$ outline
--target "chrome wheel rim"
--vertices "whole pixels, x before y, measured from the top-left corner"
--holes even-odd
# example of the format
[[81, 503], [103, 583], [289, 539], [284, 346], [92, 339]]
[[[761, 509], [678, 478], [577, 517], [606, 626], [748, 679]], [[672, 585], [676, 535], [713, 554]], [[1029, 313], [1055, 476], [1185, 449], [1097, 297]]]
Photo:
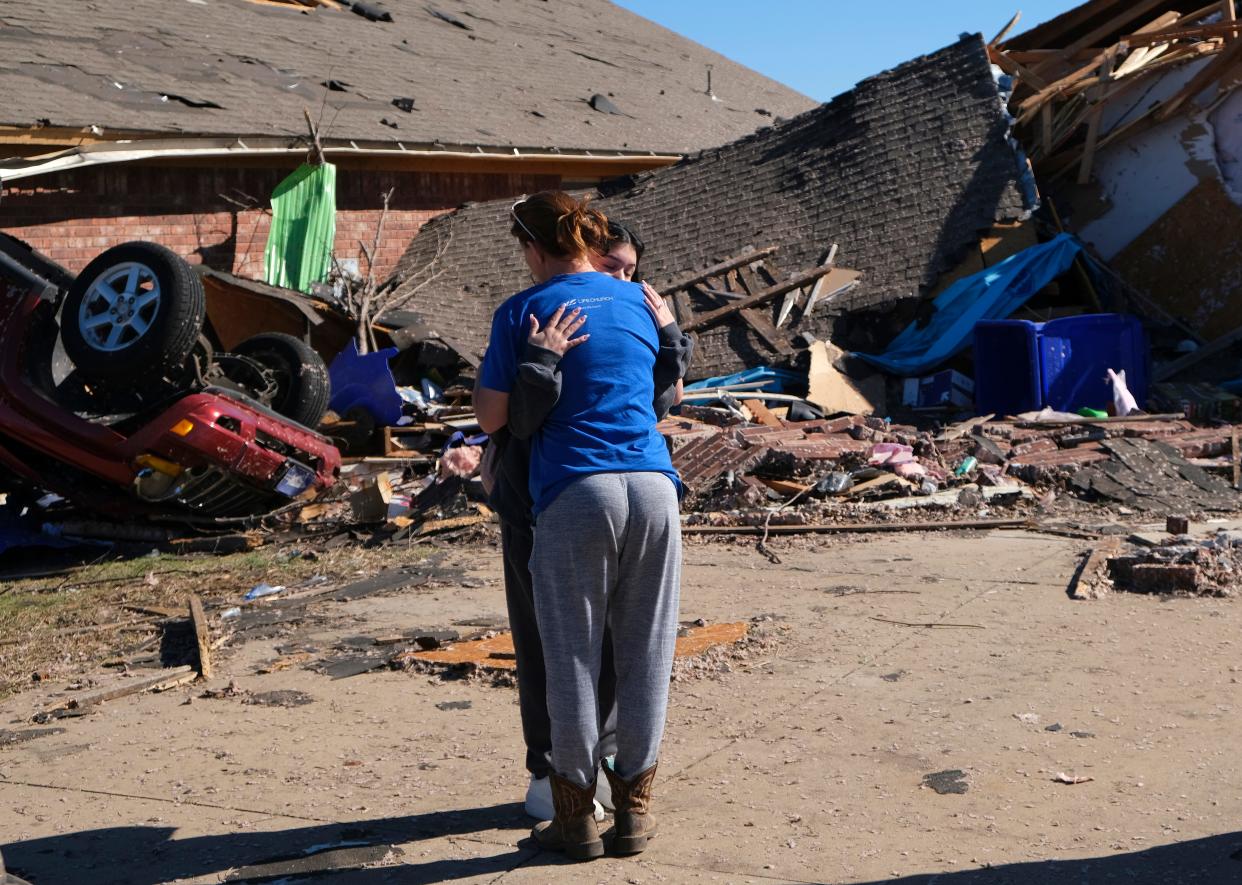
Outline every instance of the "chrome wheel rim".
[[81, 303], [78, 320], [82, 338], [94, 349], [104, 352], [116, 352], [130, 347], [148, 331], [159, 311], [161, 299], [161, 287], [156, 274], [147, 266], [138, 262], [126, 262], [111, 267], [91, 284]]

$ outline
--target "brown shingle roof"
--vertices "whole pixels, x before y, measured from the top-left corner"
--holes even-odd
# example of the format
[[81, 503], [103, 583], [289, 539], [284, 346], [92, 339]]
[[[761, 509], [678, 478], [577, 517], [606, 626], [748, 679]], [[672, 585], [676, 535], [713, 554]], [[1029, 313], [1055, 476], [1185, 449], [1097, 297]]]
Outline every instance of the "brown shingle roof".
[[[345, 10], [318, 8], [308, 13], [240, 0], [142, 0], [97, 4], [65, 0], [21, 0], [0, 8], [0, 125], [85, 127], [182, 135], [301, 135], [304, 106], [317, 113], [329, 80], [324, 136], [363, 141], [672, 153], [686, 153], [737, 138], [770, 121], [770, 115], [792, 116], [814, 105], [811, 99], [605, 0], [438, 0], [430, 5], [410, 0], [386, 0], [394, 21], [377, 23]], [[598, 93], [614, 105], [618, 114], [594, 109], [589, 102]], [[705, 93], [707, 65], [712, 65], [716, 101]], [[393, 104], [411, 97], [412, 111]]]
[[[840, 243], [837, 264], [863, 272], [862, 284], [832, 304], [839, 311], [876, 307], [924, 292], [994, 223], [1019, 218], [1026, 211], [1017, 156], [1006, 138], [1009, 126], [981, 37], [975, 36], [860, 83], [854, 90], [792, 120], [663, 169], [615, 184], [596, 205], [635, 226], [648, 244], [641, 272], [655, 285], [745, 251], [747, 246], [778, 245], [777, 261], [786, 275], [818, 265], [831, 243]], [[481, 352], [486, 345], [490, 315], [503, 299], [529, 284], [529, 274], [509, 234], [506, 202], [475, 204], [431, 222], [413, 241], [400, 266], [404, 304], [451, 337]], [[737, 323], [701, 334], [692, 374], [702, 378], [776, 360], [770, 350], [747, 328]], [[805, 324], [792, 329], [827, 335], [832, 319], [819, 309]]]

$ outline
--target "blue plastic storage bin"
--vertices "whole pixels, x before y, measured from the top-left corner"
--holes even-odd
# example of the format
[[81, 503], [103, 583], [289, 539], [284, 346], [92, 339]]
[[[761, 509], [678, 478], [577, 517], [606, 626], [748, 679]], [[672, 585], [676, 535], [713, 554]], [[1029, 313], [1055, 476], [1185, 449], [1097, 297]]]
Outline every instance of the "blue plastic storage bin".
[[1098, 314], [1056, 319], [1043, 324], [1040, 333], [1041, 381], [1045, 405], [1059, 411], [1073, 412], [1083, 407], [1103, 409], [1112, 402], [1112, 388], [1106, 376], [1107, 370], [1125, 371], [1127, 386], [1141, 408], [1147, 401], [1149, 351], [1141, 323], [1135, 317], [1112, 314]]
[[1022, 320], [979, 321], [974, 327], [975, 400], [976, 410], [981, 414], [1017, 414], [1041, 409], [1043, 401], [1039, 360], [1038, 324]]
[[1111, 387], [1106, 376], [1107, 368], [1126, 372], [1127, 385], [1141, 408], [1148, 395], [1149, 353], [1145, 334], [1137, 318], [1110, 313], [1062, 318], [1041, 324], [1023, 320], [980, 321], [974, 328], [974, 350], [977, 409], [982, 413], [1015, 414], [1050, 407], [1058, 411], [1074, 412], [1084, 407], [1103, 409], [1112, 401]]

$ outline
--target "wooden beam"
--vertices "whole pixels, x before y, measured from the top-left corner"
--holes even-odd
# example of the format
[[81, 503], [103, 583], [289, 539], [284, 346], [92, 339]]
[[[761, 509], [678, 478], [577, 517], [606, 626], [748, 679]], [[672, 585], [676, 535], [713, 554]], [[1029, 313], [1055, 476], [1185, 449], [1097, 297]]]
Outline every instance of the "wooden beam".
[[[1225, 21], [1230, 24], [1235, 24], [1237, 20], [1236, 8], [1234, 0], [1222, 0], [1222, 13]], [[1228, 39], [1236, 39], [1239, 31], [1235, 28], [1228, 33]], [[1235, 479], [1235, 486], [1237, 485]]]
[[[1175, 376], [1182, 371], [1208, 358], [1224, 351], [1242, 340], [1242, 326], [1233, 331], [1217, 338], [1194, 351], [1172, 362], [1161, 367], [1154, 372], [1154, 381], [1161, 382]], [[1241, 46], [1242, 41], [1235, 41]]]
[[959, 529], [972, 529], [981, 530], [1011, 528], [1038, 528], [1029, 521], [1022, 519], [992, 519], [984, 520], [934, 522], [860, 523], [840, 523], [816, 525], [787, 525], [723, 526], [701, 525], [683, 526], [682, 534], [741, 534], [758, 535], [844, 533], [918, 532], [945, 531]]
[[1217, 23], [1209, 25], [1170, 28], [1134, 35], [1126, 38], [1123, 42], [1132, 49], [1180, 40], [1196, 39], [1201, 40], [1217, 37], [1224, 38], [1231, 36], [1232, 31], [1236, 29], [1236, 25], [1232, 27], [1227, 23]]
[[1031, 31], [1021, 35], [1019, 39], [1039, 45], [1048, 46], [1059, 43], [1075, 30], [1085, 25], [1092, 19], [1118, 5], [1117, 0], [1089, 0], [1089, 1], [1047, 22], [1037, 26]]
[[1014, 59], [1006, 53], [998, 50], [991, 50], [990, 52], [993, 62], [1005, 72], [1016, 78], [1022, 83], [1030, 87], [1034, 92], [1047, 87], [1048, 81], [1029, 68]]
[[1074, 41], [1065, 51], [1068, 56], [1079, 50], [1096, 46], [1098, 42], [1122, 30], [1129, 24], [1155, 10], [1169, 0], [1139, 0], [1130, 5], [1115, 18], [1108, 21]]
[[210, 649], [210, 631], [201, 601], [197, 595], [191, 595], [189, 601], [189, 611], [195, 635], [199, 663], [198, 670], [200, 677], [206, 680], [212, 678], [212, 671]]
[[1193, 98], [1222, 76], [1242, 59], [1242, 40], [1234, 40], [1214, 59], [1206, 65], [1177, 93], [1163, 103], [1155, 116], [1156, 122], [1163, 122], [1173, 115], [1185, 102]]
[[127, 682], [115, 687], [92, 694], [73, 698], [56, 706], [51, 710], [78, 709], [136, 694], [152, 689], [179, 678], [193, 673], [194, 668], [188, 665], [162, 669], [152, 676]]
[[762, 305], [788, 292], [813, 282], [831, 271], [831, 267], [820, 267], [802, 273], [782, 282], [769, 287], [735, 303], [701, 315], [682, 327], [683, 332], [698, 331], [716, 325], [742, 310]]
[[[764, 313], [754, 308], [740, 309], [741, 317], [762, 340], [773, 350], [782, 355], [792, 355], [793, 349]], [[752, 266], [739, 267], [733, 272], [747, 295], [751, 295], [763, 289]]]
[[1081, 185], [1089, 184], [1103, 112], [1108, 95], [1108, 83], [1111, 76], [1116, 55], [1116, 47], [1106, 55], [1101, 68], [1101, 85], [1097, 87], [1092, 97], [1094, 108], [1091, 113], [1083, 156], [1077, 181]]
[[702, 271], [694, 272], [677, 279], [667, 285], [661, 290], [661, 294], [667, 295], [677, 291], [706, 281], [712, 277], [725, 274], [732, 270], [751, 264], [777, 252], [778, 246], [769, 246], [761, 249], [755, 249], [727, 259]]
[[1091, 62], [1049, 85], [1035, 94], [1023, 100], [1019, 105], [1019, 124], [1024, 123], [1030, 120], [1044, 102], [1050, 100], [1073, 85], [1092, 76], [1100, 67], [1111, 50], [1105, 50], [1092, 58]]
[[1242, 449], [1240, 449], [1240, 442], [1239, 427], [1235, 424], [1231, 429], [1232, 476], [1232, 483], [1234, 488], [1242, 491]]
[[995, 47], [1003, 41], [1013, 29], [1021, 19], [1022, 14], [1019, 9], [1002, 29], [986, 44], [990, 47]]

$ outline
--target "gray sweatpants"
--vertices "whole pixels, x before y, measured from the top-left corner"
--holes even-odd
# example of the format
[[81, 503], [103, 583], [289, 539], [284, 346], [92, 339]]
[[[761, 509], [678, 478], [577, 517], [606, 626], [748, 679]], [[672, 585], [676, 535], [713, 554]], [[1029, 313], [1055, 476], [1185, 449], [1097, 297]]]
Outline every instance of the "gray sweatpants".
[[552, 764], [558, 774], [584, 787], [593, 780], [600, 764], [597, 692], [605, 622], [611, 629], [616, 673], [617, 717], [615, 771], [629, 780], [656, 763], [665, 724], [670, 678], [677, 627], [681, 561], [681, 537], [676, 490], [668, 477], [658, 473], [604, 473], [586, 476], [567, 486], [538, 518], [531, 566], [538, 622], [544, 650], [549, 713], [552, 725]]

